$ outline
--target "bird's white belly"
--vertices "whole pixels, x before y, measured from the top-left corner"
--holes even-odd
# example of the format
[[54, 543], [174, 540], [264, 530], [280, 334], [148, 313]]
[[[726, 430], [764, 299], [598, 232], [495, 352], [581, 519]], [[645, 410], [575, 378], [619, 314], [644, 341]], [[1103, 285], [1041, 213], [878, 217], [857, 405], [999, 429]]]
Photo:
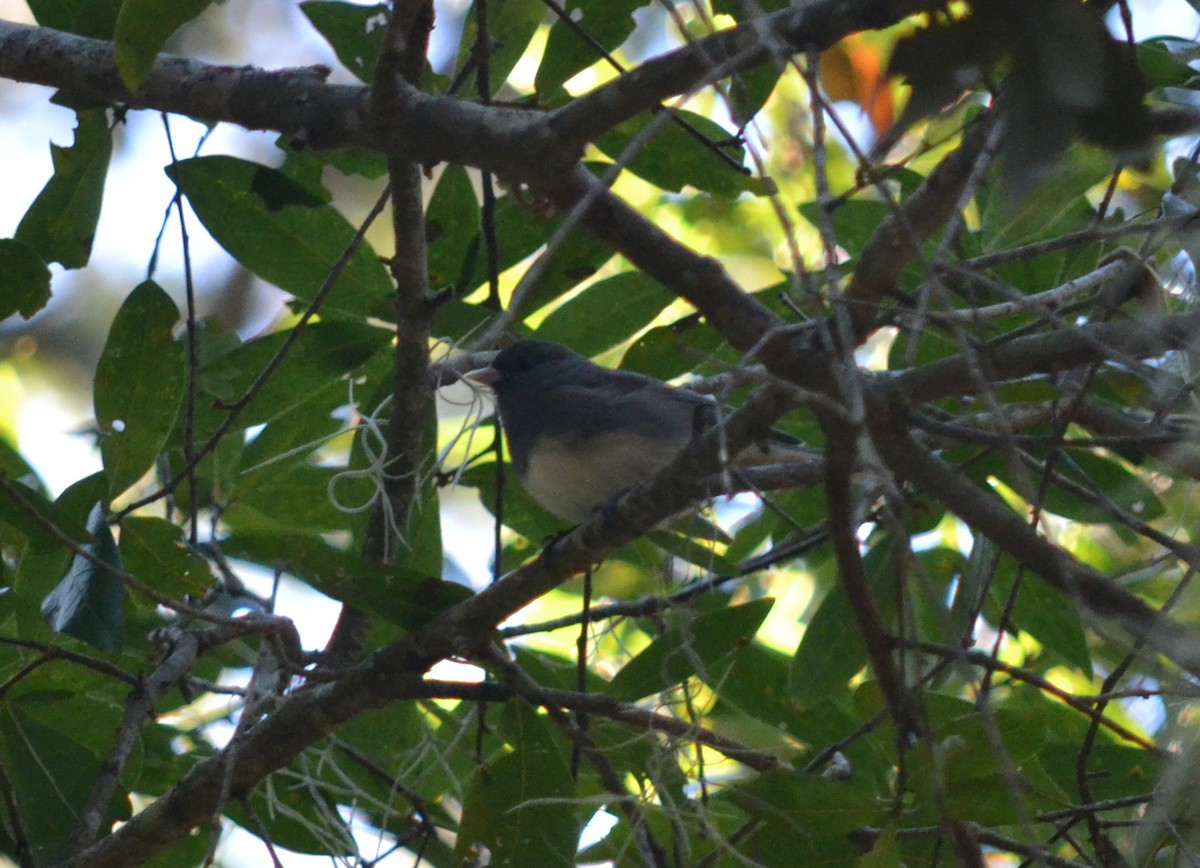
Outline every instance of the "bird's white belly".
[[604, 504], [623, 491], [648, 478], [668, 464], [682, 448], [682, 444], [663, 443], [642, 436], [614, 434], [591, 438], [577, 447], [543, 440], [533, 449], [522, 481], [529, 494], [551, 512], [567, 520], [581, 522], [587, 519], [595, 508]]

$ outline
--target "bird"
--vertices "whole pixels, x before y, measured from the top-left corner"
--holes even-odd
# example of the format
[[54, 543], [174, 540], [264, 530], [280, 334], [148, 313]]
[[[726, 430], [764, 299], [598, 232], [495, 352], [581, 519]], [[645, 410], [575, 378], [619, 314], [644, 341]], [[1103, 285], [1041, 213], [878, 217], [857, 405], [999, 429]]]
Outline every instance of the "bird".
[[[490, 364], [467, 373], [466, 379], [492, 388], [508, 444], [511, 465], [526, 491], [550, 513], [577, 524], [621, 493], [668, 466], [696, 435], [715, 425], [722, 408], [712, 397], [638, 373], [605, 368], [564, 346], [546, 341], [522, 339], [499, 351]], [[741, 453], [733, 462], [743, 467], [811, 460], [814, 453], [782, 434], [773, 434]]]

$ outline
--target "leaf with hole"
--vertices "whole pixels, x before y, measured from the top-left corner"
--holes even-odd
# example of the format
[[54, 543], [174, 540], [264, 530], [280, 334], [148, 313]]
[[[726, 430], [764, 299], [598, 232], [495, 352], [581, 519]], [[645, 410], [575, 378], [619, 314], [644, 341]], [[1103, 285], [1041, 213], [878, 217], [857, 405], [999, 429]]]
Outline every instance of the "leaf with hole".
[[95, 414], [101, 437], [101, 452], [109, 482], [109, 497], [117, 497], [140, 479], [155, 463], [175, 424], [185, 394], [186, 374], [184, 347], [173, 338], [173, 328], [179, 318], [179, 311], [168, 295], [153, 282], [147, 281], [135, 288], [118, 311], [97, 365], [94, 388]]

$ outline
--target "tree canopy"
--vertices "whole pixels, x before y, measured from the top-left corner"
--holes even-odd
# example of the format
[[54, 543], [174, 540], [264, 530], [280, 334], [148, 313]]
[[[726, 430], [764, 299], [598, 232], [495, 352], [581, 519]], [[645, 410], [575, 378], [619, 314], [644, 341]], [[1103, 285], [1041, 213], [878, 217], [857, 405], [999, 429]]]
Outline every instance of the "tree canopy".
[[[348, 864], [649, 865], [1137, 865], [1196, 861], [1196, 699], [1200, 652], [1193, 481], [1200, 476], [1195, 299], [1199, 42], [1142, 35], [1131, 4], [1098, 0], [810, 0], [806, 2], [473, 0], [449, 64], [431, 67], [432, 1], [299, 4], [344, 69], [223, 65], [169, 53], [213, 11], [208, 0], [28, 0], [36, 25], [0, 21], [0, 78], [46, 86], [77, 117], [73, 143], [52, 146], [53, 172], [0, 252], [0, 342], [34, 333], [66, 270], [88, 269], [103, 205], [125, 192], [105, 181], [122, 128], [135, 111], [173, 116], [278, 134], [272, 154], [253, 158], [206, 145], [160, 166], [176, 190], [166, 216], [184, 240], [209, 234], [245, 272], [288, 297], [270, 327], [252, 335], [200, 311], [195, 277], [123, 287], [90, 382], [101, 471], [52, 492], [13, 436], [0, 435], [0, 851], [19, 866], [211, 865], [220, 837], [236, 826], [261, 840], [263, 865], [296, 850]], [[693, 385], [736, 408], [660, 472], [571, 529], [534, 504], [508, 469], [489, 402], [461, 376], [522, 335], [558, 342], [605, 364]], [[247, 589], [240, 574], [255, 570], [309, 585], [342, 607], [326, 647], [304, 647], [291, 613]], [[448, 513], [468, 490], [495, 520], [472, 530], [493, 548], [492, 576], [462, 576]], [[811, 461], [735, 472], [725, 460], [775, 427], [814, 448]]]

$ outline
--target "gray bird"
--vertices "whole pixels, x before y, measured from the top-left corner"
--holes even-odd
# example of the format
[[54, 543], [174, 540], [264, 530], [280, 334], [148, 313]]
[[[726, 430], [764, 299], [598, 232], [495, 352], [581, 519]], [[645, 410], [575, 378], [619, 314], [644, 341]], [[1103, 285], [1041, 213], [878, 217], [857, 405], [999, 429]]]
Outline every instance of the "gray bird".
[[[528, 493], [552, 514], [573, 522], [583, 522], [598, 507], [667, 466], [696, 435], [716, 423], [721, 408], [713, 398], [641, 374], [604, 368], [559, 344], [524, 339], [499, 352], [490, 365], [467, 374], [467, 378], [494, 389], [514, 469]], [[769, 439], [744, 451], [734, 461], [742, 467], [810, 460], [815, 453], [774, 433]]]

